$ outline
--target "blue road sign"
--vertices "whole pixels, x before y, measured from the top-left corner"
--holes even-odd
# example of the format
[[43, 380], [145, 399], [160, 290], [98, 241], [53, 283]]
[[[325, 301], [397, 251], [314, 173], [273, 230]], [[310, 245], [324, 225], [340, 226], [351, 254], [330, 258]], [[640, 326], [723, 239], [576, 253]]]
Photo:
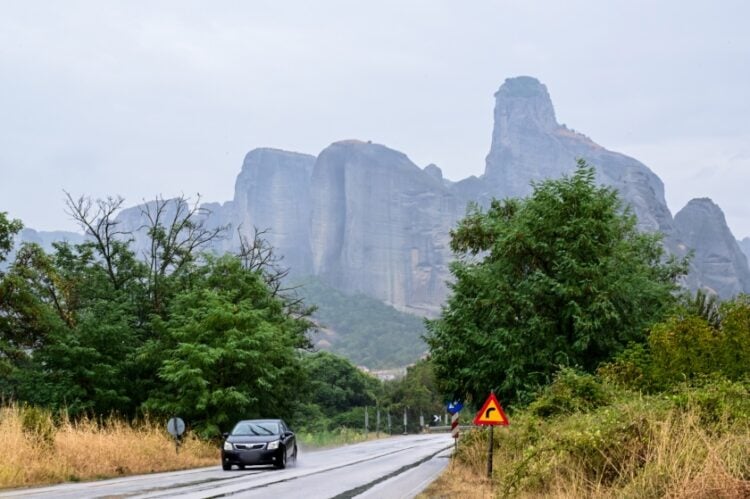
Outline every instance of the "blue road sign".
[[463, 407], [463, 406], [462, 402], [458, 401], [454, 401], [447, 404], [447, 409], [448, 413], [453, 414], [458, 413]]

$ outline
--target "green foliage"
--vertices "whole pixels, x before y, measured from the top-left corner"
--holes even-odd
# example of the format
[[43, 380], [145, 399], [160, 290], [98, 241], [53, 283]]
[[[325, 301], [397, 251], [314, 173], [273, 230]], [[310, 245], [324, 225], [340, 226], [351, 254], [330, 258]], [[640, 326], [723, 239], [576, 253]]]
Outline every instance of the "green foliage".
[[722, 319], [715, 328], [704, 318], [680, 310], [665, 321], [654, 326], [649, 337], [649, 347], [651, 352], [654, 383], [659, 386], [668, 386], [677, 382], [704, 375], [719, 374], [731, 379], [739, 379], [750, 374], [750, 297], [741, 296], [721, 305], [719, 314]]
[[445, 411], [444, 406], [445, 402], [439, 390], [433, 364], [430, 360], [422, 360], [407, 368], [406, 374], [403, 378], [385, 383], [385, 404], [393, 414], [402, 414], [405, 409], [416, 417], [421, 414], [428, 418], [433, 414], [442, 415]]
[[649, 337], [649, 345], [651, 353], [653, 369], [653, 375], [656, 382], [662, 385], [668, 385], [691, 378], [698, 374], [705, 374], [721, 370], [722, 358], [722, 338], [703, 318], [689, 315], [681, 317], [673, 316], [653, 327]]
[[635, 343], [630, 345], [623, 351], [615, 356], [612, 361], [603, 364], [597, 369], [597, 373], [603, 380], [618, 386], [638, 390], [650, 391], [653, 387], [654, 378], [653, 373], [652, 359], [650, 353], [646, 344], [639, 343]]
[[[699, 295], [685, 301], [663, 321], [653, 325], [646, 344], [632, 344], [611, 362], [602, 365], [598, 371], [603, 378], [622, 387], [649, 392], [669, 391], [685, 383], [691, 386], [696, 383], [700, 385], [707, 379], [743, 380], [750, 376], [750, 300], [748, 296], [742, 295], [719, 305], [713, 305], [714, 313], [697, 315], [694, 305], [702, 300]], [[706, 307], [698, 306], [699, 310], [707, 311]]]
[[143, 406], [148, 410], [166, 415], [181, 414], [206, 435], [217, 435], [239, 419], [272, 415], [289, 418], [296, 395], [295, 385], [302, 375], [298, 349], [309, 346], [305, 333], [309, 325], [307, 321], [287, 314], [282, 300], [273, 296], [258, 273], [246, 271], [237, 257], [226, 256], [218, 259], [208, 259], [205, 265], [197, 269], [191, 278], [192, 286], [174, 297], [168, 308], [168, 320], [154, 318], [154, 326], [159, 336], [146, 344], [142, 351], [142, 356], [161, 359], [158, 375], [163, 382], [150, 396]]
[[49, 411], [32, 405], [23, 405], [20, 409], [21, 423], [23, 431], [31, 438], [40, 441], [46, 445], [50, 446], [54, 444], [54, 440], [56, 429], [53, 419]]
[[717, 295], [713, 294], [708, 294], [699, 288], [694, 295], [687, 293], [682, 296], [682, 307], [686, 312], [702, 318], [712, 327], [718, 329], [721, 325], [720, 301]]
[[424, 322], [420, 317], [398, 311], [373, 298], [362, 295], [347, 295], [326, 285], [317, 279], [311, 278], [305, 280], [299, 289], [300, 294], [306, 302], [318, 306], [313, 316], [316, 322], [333, 333], [328, 346], [325, 342], [321, 347], [352, 360], [355, 364], [365, 366], [371, 369], [380, 369], [406, 366], [414, 362], [424, 354], [427, 348], [422, 338], [425, 332]]
[[375, 394], [379, 387], [379, 381], [364, 373], [347, 360], [328, 352], [317, 352], [303, 357], [303, 363], [308, 383], [306, 390], [310, 397], [327, 417], [331, 417], [355, 407], [375, 404]]
[[[502, 431], [495, 431], [495, 464], [493, 478], [495, 489], [503, 497], [524, 496], [554, 496], [562, 490], [577, 497], [655, 497], [672, 496], [677, 487], [684, 486], [684, 477], [720, 474], [722, 480], [731, 474], [740, 478], [748, 472], [747, 447], [750, 442], [750, 383], [705, 378], [697, 386], [682, 384], [665, 394], [645, 395], [622, 388], [609, 390], [608, 396], [592, 404], [583, 404], [569, 411], [556, 413], [553, 417], [542, 417], [537, 408], [548, 406], [552, 389], [544, 392], [526, 409], [510, 414], [511, 425]], [[487, 445], [486, 431], [464, 432], [455, 456], [458, 461], [474, 469], [483, 468]], [[597, 378], [568, 371], [558, 376], [555, 383], [574, 384], [573, 390], [601, 383]]]
[[722, 431], [726, 429], [726, 425], [731, 425], [738, 422], [743, 423], [750, 423], [750, 380], [733, 381], [720, 376], [715, 375], [698, 378], [689, 383], [680, 383], [666, 393], [673, 404], [684, 411], [696, 410], [700, 416], [702, 423], [714, 431]]
[[296, 431], [297, 440], [300, 446], [306, 448], [320, 448], [345, 445], [365, 441], [367, 437], [361, 430], [347, 427], [340, 427], [333, 430], [301, 431]]
[[508, 401], [529, 401], [538, 388], [549, 383], [560, 366], [576, 367], [592, 373], [598, 365], [624, 349], [629, 342], [644, 342], [648, 326], [660, 319], [673, 301], [676, 277], [685, 271], [685, 262], [665, 261], [659, 235], [638, 232], [634, 215], [623, 208], [615, 190], [596, 186], [594, 170], [581, 160], [574, 175], [535, 184], [532, 196], [524, 200], [493, 201], [487, 212], [475, 207], [452, 233], [451, 245], [461, 258], [451, 266], [454, 279], [451, 296], [440, 318], [429, 323], [427, 339], [438, 377], [445, 391], [457, 397], [480, 401], [493, 387], [501, 398]]
[[598, 378], [590, 374], [578, 372], [570, 368], [564, 368], [556, 374], [553, 382], [542, 390], [535, 400], [528, 407], [528, 413], [541, 417], [548, 417], [560, 414], [570, 414], [576, 412], [586, 412], [601, 406], [606, 405], [612, 401], [612, 394], [610, 389]]
[[364, 406], [374, 407], [381, 388], [380, 381], [357, 368], [349, 360], [328, 352], [316, 352], [302, 355], [302, 375], [299, 383], [297, 399], [299, 403], [290, 422], [296, 428], [306, 431], [326, 431], [340, 427], [356, 428], [361, 430], [364, 426]]
[[[363, 431], [365, 406], [369, 411], [370, 427], [374, 432], [378, 407], [382, 414], [381, 431], [385, 430], [387, 413], [393, 414], [395, 431], [403, 409], [409, 413], [410, 431], [416, 430], [420, 414], [440, 413], [442, 405], [431, 364], [421, 361], [408, 370], [406, 377], [385, 385], [344, 358], [328, 352], [309, 353], [310, 309], [295, 297], [286, 297], [280, 281], [286, 273], [270, 266], [272, 249], [257, 238], [240, 256], [213, 257], [199, 254], [196, 249], [220, 229], [206, 229], [185, 219], [195, 211], [167, 213], [172, 205], [162, 200], [151, 206], [149, 235], [154, 242], [144, 264], [133, 252], [127, 234], [121, 233], [115, 215], [122, 202], [119, 197], [95, 202], [69, 199], [69, 208], [87, 232], [88, 241], [77, 245], [58, 243], [50, 255], [34, 244], [22, 245], [5, 273], [0, 274], [0, 397], [47, 409], [64, 409], [73, 419], [115, 414], [136, 419], [146, 413], [163, 418], [178, 415], [204, 436], [213, 437], [242, 417], [283, 417], [300, 429], [332, 431], [341, 426]], [[359, 354], [358, 360], [373, 367], [406, 365], [424, 353], [422, 319], [398, 312], [369, 298], [344, 296], [314, 282], [311, 287], [324, 305], [323, 317], [336, 327], [344, 350]], [[0, 218], [0, 253], [21, 225]], [[34, 409], [29, 409], [29, 429], [41, 421]]]
[[24, 227], [21, 221], [16, 219], [8, 219], [7, 212], [0, 212], [0, 264], [5, 261], [8, 254], [13, 249], [15, 235]]
[[[135, 350], [140, 344], [142, 332], [136, 325], [138, 320], [137, 283], [138, 265], [133, 257], [118, 256], [117, 268], [120, 279], [116, 287], [108, 272], [94, 257], [93, 248], [88, 244], [72, 247], [66, 244], [57, 244], [55, 256], [46, 255], [38, 246], [28, 245], [22, 248], [9, 276], [21, 278], [27, 292], [35, 311], [43, 321], [33, 321], [26, 317], [21, 323], [47, 325], [42, 332], [24, 331], [19, 335], [34, 353], [27, 361], [26, 370], [18, 375], [16, 394], [19, 398], [41, 405], [66, 408], [70, 414], [118, 412], [124, 414], [133, 414], [139, 401], [135, 385], [121, 382], [132, 377]], [[19, 303], [14, 303], [16, 310], [20, 310]]]

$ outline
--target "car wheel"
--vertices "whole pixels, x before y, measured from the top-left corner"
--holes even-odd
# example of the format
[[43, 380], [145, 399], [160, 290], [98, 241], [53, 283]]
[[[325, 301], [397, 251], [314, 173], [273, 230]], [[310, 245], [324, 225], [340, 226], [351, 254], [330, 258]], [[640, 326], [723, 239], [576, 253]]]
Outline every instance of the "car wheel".
[[278, 469], [282, 469], [286, 468], [287, 460], [286, 451], [285, 447], [284, 449], [281, 449], [280, 458], [281, 459], [277, 462], [276, 466]]
[[228, 471], [231, 470], [232, 466], [231, 464], [226, 463], [222, 463], [222, 467], [224, 471]]

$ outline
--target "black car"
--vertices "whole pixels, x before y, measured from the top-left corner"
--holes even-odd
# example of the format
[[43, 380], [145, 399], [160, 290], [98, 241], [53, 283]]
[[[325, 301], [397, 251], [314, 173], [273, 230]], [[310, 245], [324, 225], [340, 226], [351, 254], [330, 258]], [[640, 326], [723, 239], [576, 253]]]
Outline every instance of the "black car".
[[232, 465], [236, 465], [241, 469], [248, 465], [255, 465], [270, 464], [280, 469], [285, 468], [289, 460], [296, 460], [298, 450], [295, 435], [281, 419], [258, 419], [256, 420], [244, 420], [237, 423], [231, 432], [223, 435], [224, 439], [221, 455], [222, 466], [224, 470], [230, 470]]

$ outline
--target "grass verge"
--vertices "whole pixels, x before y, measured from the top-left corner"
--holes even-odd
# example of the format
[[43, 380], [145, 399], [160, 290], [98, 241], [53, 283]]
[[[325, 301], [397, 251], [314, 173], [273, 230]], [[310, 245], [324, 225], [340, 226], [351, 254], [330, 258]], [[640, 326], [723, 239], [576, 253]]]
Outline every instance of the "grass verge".
[[[669, 393], [649, 396], [600, 386], [603, 391], [593, 404], [576, 403], [556, 413], [546, 397], [555, 397], [555, 387], [526, 409], [511, 416], [511, 427], [496, 429], [492, 479], [486, 478], [487, 430], [478, 430], [465, 433], [447, 471], [419, 497], [426, 498], [454, 497], [479, 498], [495, 497], [602, 498], [620, 497], [655, 498], [749, 498], [750, 494], [750, 396], [747, 384], [722, 381], [698, 387], [681, 387]], [[568, 396], [575, 399], [577, 395], [574, 390]]]
[[89, 419], [73, 422], [63, 415], [57, 419], [49, 412], [35, 408], [11, 405], [0, 407], [0, 447], [3, 455], [0, 461], [0, 488], [40, 485], [72, 481], [79, 481], [136, 474], [167, 471], [219, 464], [219, 452], [216, 445], [202, 441], [190, 435], [185, 438], [178, 454], [176, 454], [173, 438], [165, 432], [164, 426], [147, 420], [131, 425], [115, 418], [98, 421]]
[[344, 427], [333, 430], [313, 432], [298, 432], [297, 437], [300, 447], [304, 449], [325, 448], [357, 443], [380, 438], [388, 437], [389, 435], [381, 432], [379, 435], [374, 432], [370, 432], [366, 434], [360, 430], [356, 430]]

